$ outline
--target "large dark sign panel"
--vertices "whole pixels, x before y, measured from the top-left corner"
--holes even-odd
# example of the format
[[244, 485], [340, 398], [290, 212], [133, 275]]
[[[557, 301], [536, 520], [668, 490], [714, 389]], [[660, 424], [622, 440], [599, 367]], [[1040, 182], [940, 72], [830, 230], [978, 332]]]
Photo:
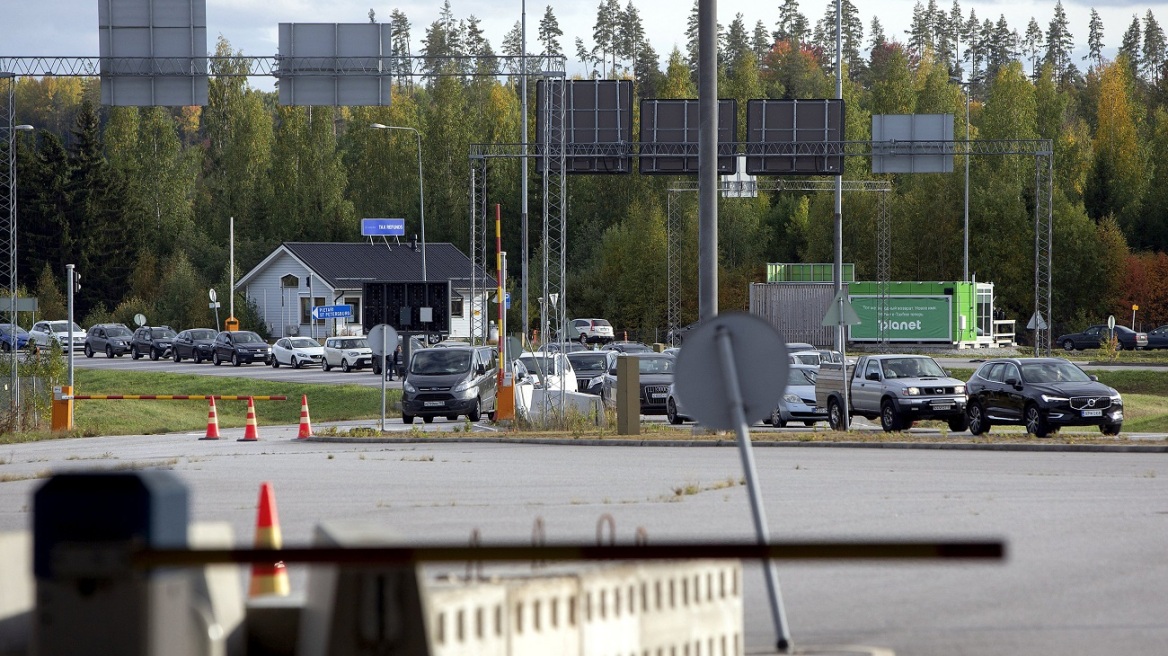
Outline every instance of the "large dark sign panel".
[[[560, 170], [559, 144], [562, 135], [565, 144], [563, 169], [568, 173], [630, 173], [632, 166], [630, 143], [632, 139], [632, 82], [627, 80], [550, 80], [541, 80], [537, 86], [536, 152], [540, 172], [549, 166], [552, 171]], [[545, 145], [545, 130], [550, 144]]]
[[754, 175], [843, 175], [843, 156], [837, 144], [843, 140], [844, 128], [844, 103], [839, 99], [785, 100], [768, 100], [754, 99], [747, 102], [747, 173]]
[[[428, 332], [449, 334], [451, 313], [450, 308], [451, 294], [449, 281], [420, 282], [368, 282], [363, 284], [363, 294], [365, 306], [362, 325], [366, 333], [377, 324], [388, 324], [399, 332]], [[424, 308], [430, 308], [429, 318]]]
[[[699, 103], [697, 99], [646, 99], [641, 101], [639, 171], [643, 174], [664, 174], [677, 175], [698, 173]], [[737, 102], [733, 99], [720, 99], [718, 105], [718, 175], [732, 175], [736, 173], [737, 161], [734, 152], [737, 135]]]

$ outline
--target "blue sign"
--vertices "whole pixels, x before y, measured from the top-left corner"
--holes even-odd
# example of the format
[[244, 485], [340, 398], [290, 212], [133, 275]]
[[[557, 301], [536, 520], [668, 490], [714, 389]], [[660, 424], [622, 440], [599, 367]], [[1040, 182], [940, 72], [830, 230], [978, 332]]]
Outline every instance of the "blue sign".
[[352, 316], [352, 305], [335, 305], [333, 306], [314, 306], [311, 311], [312, 318], [316, 320], [340, 318], [348, 318]]
[[505, 309], [510, 309], [511, 307], [511, 297], [510, 292], [505, 292]]
[[362, 220], [362, 236], [405, 236], [405, 218], [367, 218]]

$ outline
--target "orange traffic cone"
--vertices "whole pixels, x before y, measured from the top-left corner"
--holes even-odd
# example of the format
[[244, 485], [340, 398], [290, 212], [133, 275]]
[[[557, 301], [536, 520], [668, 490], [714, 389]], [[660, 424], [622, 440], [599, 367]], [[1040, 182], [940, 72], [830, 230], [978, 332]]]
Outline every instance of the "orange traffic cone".
[[304, 439], [312, 436], [312, 430], [307, 399], [306, 395], [302, 395], [302, 402], [299, 427], [298, 439]]
[[[282, 549], [282, 539], [272, 487], [265, 481], [261, 485], [254, 547], [264, 549]], [[249, 590], [249, 597], [268, 595], [287, 596], [290, 592], [289, 580], [284, 562], [280, 561], [273, 564], [253, 564]]]
[[243, 437], [239, 441], [256, 441], [259, 439], [258, 432], [258, 428], [255, 411], [253, 398], [248, 396], [248, 403], [245, 429]]
[[220, 435], [219, 430], [215, 400], [212, 395], [209, 400], [208, 422], [205, 437], [199, 439], [204, 440], [216, 440], [220, 439]]

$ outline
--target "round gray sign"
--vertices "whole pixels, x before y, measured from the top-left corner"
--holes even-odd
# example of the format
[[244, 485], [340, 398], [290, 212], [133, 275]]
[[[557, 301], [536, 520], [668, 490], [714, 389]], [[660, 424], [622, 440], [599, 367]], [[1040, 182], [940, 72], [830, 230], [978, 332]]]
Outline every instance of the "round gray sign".
[[392, 351], [397, 349], [397, 333], [395, 329], [387, 324], [379, 324], [371, 328], [367, 336], [367, 340], [374, 355], [378, 357], [384, 357], [386, 349]]
[[716, 430], [732, 430], [737, 427], [727, 383], [726, 364], [722, 351], [721, 341], [728, 338], [733, 366], [740, 391], [746, 421], [748, 425], [770, 416], [782, 395], [789, 376], [788, 352], [785, 342], [773, 326], [758, 316], [742, 313], [727, 313], [703, 322], [688, 333], [678, 356], [674, 381], [676, 394], [687, 415], [704, 425]]

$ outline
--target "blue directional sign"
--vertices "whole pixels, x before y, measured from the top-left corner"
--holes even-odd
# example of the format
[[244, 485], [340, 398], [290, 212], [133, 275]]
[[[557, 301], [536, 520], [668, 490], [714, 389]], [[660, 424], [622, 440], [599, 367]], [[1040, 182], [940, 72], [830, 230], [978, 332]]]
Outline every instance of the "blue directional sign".
[[331, 306], [313, 306], [311, 313], [313, 319], [318, 320], [340, 318], [348, 318], [352, 316], [353, 308], [351, 305], [335, 305]]
[[362, 236], [405, 236], [405, 218], [366, 218], [362, 220]]

